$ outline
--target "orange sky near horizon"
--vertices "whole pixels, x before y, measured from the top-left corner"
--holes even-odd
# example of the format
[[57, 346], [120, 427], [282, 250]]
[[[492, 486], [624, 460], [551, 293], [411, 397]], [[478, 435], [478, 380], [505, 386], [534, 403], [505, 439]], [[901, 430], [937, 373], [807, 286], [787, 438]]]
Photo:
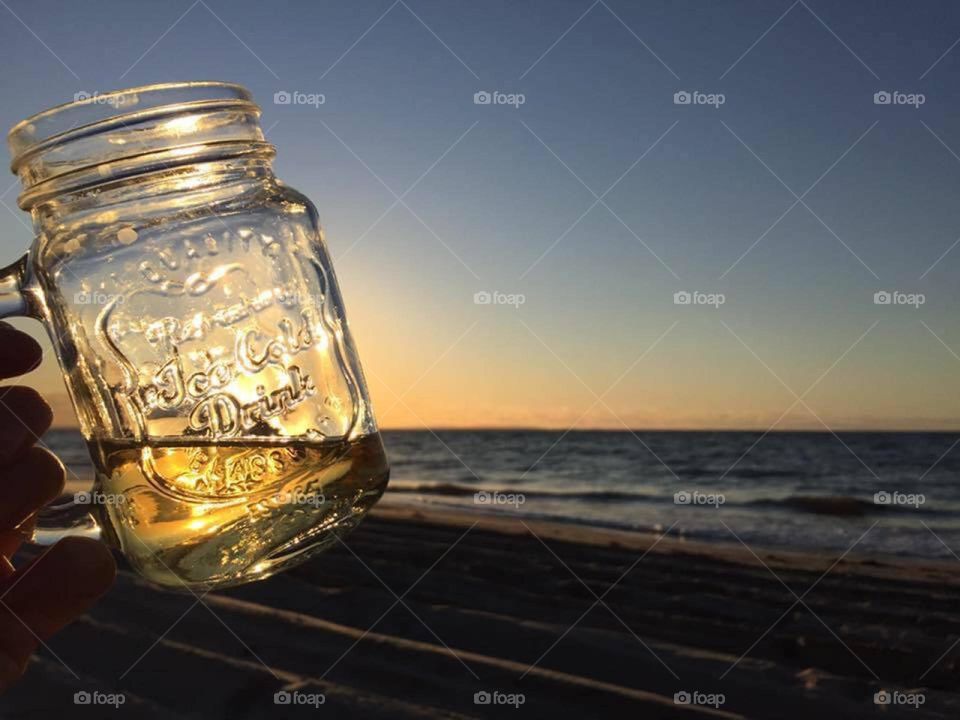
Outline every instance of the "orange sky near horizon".
[[[844, 358], [805, 396], [804, 392], [837, 357], [806, 361], [782, 374], [771, 356], [767, 368], [724, 329], [709, 334], [718, 343], [707, 352], [698, 348], [708, 328], [685, 327], [680, 322], [654, 345], [657, 336], [645, 337], [632, 358], [624, 357], [616, 368], [609, 357], [585, 364], [589, 357], [564, 359], [522, 323], [508, 317], [515, 345], [490, 347], [493, 337], [503, 337], [505, 330], [487, 327], [491, 321], [481, 319], [461, 333], [435, 337], [398, 358], [392, 338], [382, 337], [383, 343], [375, 343], [362, 322], [355, 332], [379, 424], [382, 429], [525, 428], [568, 430], [806, 430], [958, 430], [960, 421], [929, 409], [944, 406], [942, 389], [923, 379], [945, 371], [938, 368], [901, 374], [897, 386], [883, 379], [890, 369], [868, 362], [884, 338], [878, 331], [871, 347], [867, 339]], [[76, 427], [75, 415], [45, 338], [32, 321], [14, 320], [15, 324], [39, 338], [46, 351], [43, 367], [16, 381], [37, 388], [53, 406], [56, 428]], [[945, 353], [946, 372], [955, 360]], [[847, 348], [837, 347], [836, 357]]]

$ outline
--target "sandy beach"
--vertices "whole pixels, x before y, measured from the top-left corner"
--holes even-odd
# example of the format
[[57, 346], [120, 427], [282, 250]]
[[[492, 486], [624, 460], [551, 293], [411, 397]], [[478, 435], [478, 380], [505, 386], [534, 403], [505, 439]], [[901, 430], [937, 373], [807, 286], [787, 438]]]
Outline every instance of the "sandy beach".
[[[457, 512], [423, 512], [387, 504], [379, 507], [341, 546], [299, 568], [259, 583], [202, 596], [158, 591], [124, 568], [104, 602], [40, 651], [23, 682], [4, 698], [4, 718], [46, 718], [59, 711], [91, 717], [112, 716], [113, 708], [74, 705], [75, 692], [121, 693], [138, 717], [193, 718], [305, 717], [320, 712], [333, 717], [396, 718], [539, 717], [743, 717], [758, 718], [957, 717], [960, 711], [954, 641], [960, 637], [960, 576], [954, 563], [923, 563], [850, 555], [844, 558], [752, 550], [740, 545], [706, 545], [634, 533]], [[923, 706], [874, 704], [875, 692], [923, 693]], [[676, 704], [675, 694], [684, 692], [717, 706]], [[291, 705], [275, 705], [275, 693], [287, 691]], [[475, 693], [490, 693], [492, 704], [475, 703]], [[20, 561], [37, 551], [26, 547]]]

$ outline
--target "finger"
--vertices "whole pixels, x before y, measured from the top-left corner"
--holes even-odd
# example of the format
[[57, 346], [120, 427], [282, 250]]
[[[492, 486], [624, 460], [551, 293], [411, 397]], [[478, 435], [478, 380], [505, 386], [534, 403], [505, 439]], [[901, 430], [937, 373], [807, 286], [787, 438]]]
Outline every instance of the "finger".
[[8, 323], [0, 321], [0, 378], [10, 378], [27, 373], [39, 366], [42, 356], [42, 349], [38, 342], [29, 335], [16, 329]]
[[36, 442], [51, 425], [53, 418], [52, 410], [35, 389], [23, 386], [0, 387], [0, 464], [8, 463], [25, 449]]
[[31, 539], [36, 521], [36, 515], [31, 515], [17, 527], [10, 530], [0, 531], [0, 582], [14, 573], [15, 569], [10, 560], [19, 549], [22, 543]]
[[11, 530], [16, 527], [36, 511], [59, 496], [64, 486], [64, 470], [59, 460], [50, 452], [42, 448], [30, 447], [21, 454], [14, 463], [0, 469], [0, 530]]
[[3, 583], [0, 595], [0, 691], [18, 679], [40, 641], [44, 641], [87, 610], [112, 584], [116, 569], [111, 553], [103, 544], [87, 538], [68, 538], [61, 541]]

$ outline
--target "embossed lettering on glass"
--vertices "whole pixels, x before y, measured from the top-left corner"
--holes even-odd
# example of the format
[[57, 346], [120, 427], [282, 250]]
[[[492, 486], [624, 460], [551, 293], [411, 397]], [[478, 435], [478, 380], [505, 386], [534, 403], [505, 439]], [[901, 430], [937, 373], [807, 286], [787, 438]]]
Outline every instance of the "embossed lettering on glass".
[[221, 83], [189, 83], [150, 86], [90, 97], [41, 113], [15, 126], [8, 137], [15, 171], [24, 186], [18, 204], [31, 213], [37, 238], [25, 257], [1, 273], [0, 316], [27, 315], [45, 322], [97, 472], [90, 504], [56, 508], [43, 518], [52, 534], [94, 532], [122, 551], [134, 567], [152, 582], [169, 587], [207, 588], [259, 579], [296, 563], [337, 542], [337, 537], [357, 524], [386, 488], [388, 467], [316, 211], [308, 199], [280, 182], [271, 171], [274, 148], [263, 140], [258, 108], [243, 87]]

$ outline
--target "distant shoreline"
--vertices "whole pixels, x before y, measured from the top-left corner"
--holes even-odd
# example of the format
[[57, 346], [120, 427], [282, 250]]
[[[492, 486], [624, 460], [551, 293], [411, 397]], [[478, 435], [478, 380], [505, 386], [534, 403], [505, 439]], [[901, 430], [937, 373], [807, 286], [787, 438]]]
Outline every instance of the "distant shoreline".
[[846, 554], [830, 550], [816, 551], [764, 546], [747, 548], [732, 537], [729, 541], [692, 539], [662, 531], [648, 531], [603, 527], [552, 519], [520, 519], [486, 513], [434, 508], [415, 508], [397, 503], [381, 502], [371, 512], [374, 517], [402, 521], [413, 520], [431, 525], [455, 527], [474, 527], [506, 535], [521, 535], [533, 531], [542, 538], [593, 546], [602, 546], [643, 552], [655, 545], [658, 554], [692, 554], [725, 561], [758, 564], [755, 552], [770, 566], [823, 572], [842, 554], [842, 566], [857, 566], [860, 572], [872, 574], [880, 567], [883, 575], [895, 570], [911, 577], [947, 577], [960, 588], [960, 575], [957, 561], [907, 557], [852, 550]]

